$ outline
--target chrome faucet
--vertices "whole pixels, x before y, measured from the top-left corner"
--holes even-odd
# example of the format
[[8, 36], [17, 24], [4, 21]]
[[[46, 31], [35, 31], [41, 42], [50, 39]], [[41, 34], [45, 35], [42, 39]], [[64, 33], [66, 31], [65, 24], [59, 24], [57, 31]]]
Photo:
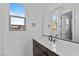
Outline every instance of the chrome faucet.
[[50, 42], [51, 40], [52, 42], [52, 35], [50, 35], [48, 37]]
[[51, 41], [55, 42], [56, 40], [55, 39], [60, 35], [56, 34], [55, 37], [51, 37], [53, 36], [51, 35], [48, 36], [49, 41], [50, 41], [53, 42]]

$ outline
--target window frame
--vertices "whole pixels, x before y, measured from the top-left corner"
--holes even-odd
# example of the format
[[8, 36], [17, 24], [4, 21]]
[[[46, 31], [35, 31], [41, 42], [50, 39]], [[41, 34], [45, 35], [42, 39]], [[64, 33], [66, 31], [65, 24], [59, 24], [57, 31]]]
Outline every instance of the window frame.
[[[11, 2], [9, 5], [9, 31], [14, 31], [12, 30], [11, 29], [11, 17], [22, 18], [24, 19], [24, 25], [22, 26], [25, 26], [25, 30], [14, 30], [17, 31], [26, 31], [26, 9], [24, 6], [25, 11], [24, 9], [24, 14], [25, 16], [15, 15], [11, 15], [10, 13], [11, 9], [10, 11], [10, 6]], [[22, 3], [18, 3], [16, 4], [21, 4], [24, 5]]]

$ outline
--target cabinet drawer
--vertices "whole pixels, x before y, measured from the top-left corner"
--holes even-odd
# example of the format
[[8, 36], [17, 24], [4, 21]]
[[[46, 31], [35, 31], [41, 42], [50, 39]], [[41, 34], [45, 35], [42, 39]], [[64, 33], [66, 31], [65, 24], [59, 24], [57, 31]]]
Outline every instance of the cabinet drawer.
[[47, 53], [47, 51], [48, 49], [44, 46], [40, 44], [39, 45], [40, 49], [46, 53]]

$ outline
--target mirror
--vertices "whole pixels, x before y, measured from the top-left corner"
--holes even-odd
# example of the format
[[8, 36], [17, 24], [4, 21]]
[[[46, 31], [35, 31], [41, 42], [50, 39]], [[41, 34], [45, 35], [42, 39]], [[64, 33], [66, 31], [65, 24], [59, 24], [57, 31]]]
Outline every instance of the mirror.
[[[73, 13], [75, 13], [71, 10], [72, 11], [68, 11], [58, 15], [53, 14], [52, 16], [52, 13], [50, 17], [49, 15], [50, 19], [47, 20], [48, 19], [43, 19], [43, 28], [42, 26], [43, 30], [43, 33], [45, 32], [49, 31], [50, 32], [52, 33], [49, 35], [53, 35], [51, 36], [56, 37], [63, 40], [74, 42], [78, 42], [74, 40], [74, 25], [73, 27], [74, 23], [73, 25], [74, 20], [74, 16]], [[46, 28], [47, 24], [49, 24], [50, 23], [51, 25], [46, 29], [45, 26]], [[45, 34], [47, 33], [43, 34], [44, 35], [47, 35], [49, 33]], [[48, 30], [47, 29], [49, 29], [50, 28], [52, 30]], [[47, 23], [46, 25], [46, 20], [47, 22]], [[47, 31], [44, 31], [46, 30], [47, 30]], [[60, 10], [59, 9], [59, 11], [60, 11]], [[45, 23], [44, 24], [44, 22], [45, 22]], [[58, 36], [56, 36], [56, 35], [57, 35]], [[50, 22], [49, 22], [49, 21], [50, 21]]]
[[70, 12], [63, 13], [60, 17], [62, 18], [59, 20], [63, 21], [61, 23], [61, 30], [60, 30], [62, 34], [61, 37], [62, 39], [67, 40], [72, 40], [72, 18], [73, 14], [72, 16], [72, 11], [68, 11]]
[[[79, 12], [79, 8], [76, 7], [76, 4], [62, 4], [63, 5], [59, 6], [56, 8], [49, 11], [46, 11], [44, 15], [43, 13], [42, 24], [42, 35], [47, 35], [47, 36], [51, 35], [55, 38], [57, 39], [61, 39], [65, 41], [77, 43], [79, 43], [79, 26], [78, 28], [79, 20], [79, 16], [78, 18]], [[70, 6], [72, 5], [73, 7]], [[46, 8], [45, 10], [47, 10]]]

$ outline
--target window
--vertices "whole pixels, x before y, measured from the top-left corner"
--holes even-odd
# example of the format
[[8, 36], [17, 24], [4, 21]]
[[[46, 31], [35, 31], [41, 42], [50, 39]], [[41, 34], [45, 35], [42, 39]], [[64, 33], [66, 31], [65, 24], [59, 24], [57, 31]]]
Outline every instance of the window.
[[52, 32], [55, 32], [57, 29], [57, 16], [52, 16], [52, 22], [51, 20], [52, 24], [51, 22], [52, 26], [51, 25]]
[[23, 5], [18, 3], [11, 3], [10, 6], [10, 26], [9, 27], [10, 31], [25, 31], [26, 29], [26, 20], [25, 13], [25, 9]]

